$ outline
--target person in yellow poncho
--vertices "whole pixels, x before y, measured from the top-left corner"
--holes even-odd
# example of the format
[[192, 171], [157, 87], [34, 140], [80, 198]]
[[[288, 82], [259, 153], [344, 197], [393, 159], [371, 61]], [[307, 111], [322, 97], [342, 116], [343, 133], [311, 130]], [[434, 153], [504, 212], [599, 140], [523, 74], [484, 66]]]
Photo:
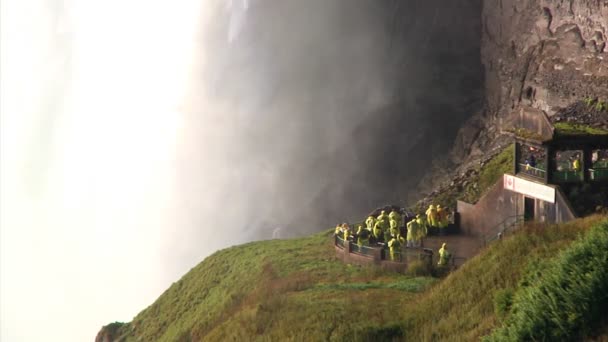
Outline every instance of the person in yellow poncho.
[[399, 234], [400, 233], [397, 220], [392, 219], [388, 222], [390, 222], [390, 236], [395, 236]]
[[577, 172], [581, 170], [581, 164], [580, 160], [578, 156], [576, 156], [572, 163], [572, 170], [576, 172]]
[[437, 218], [437, 211], [434, 205], [432, 203], [427, 210], [426, 212], [427, 220], [430, 226], [433, 227], [438, 227]]
[[383, 225], [382, 221], [378, 220], [375, 223], [372, 233], [374, 237], [377, 242], [381, 242], [384, 241], [384, 231], [382, 227]]
[[437, 217], [437, 226], [442, 229], [447, 227], [448, 225], [448, 214], [447, 210], [443, 208], [439, 205], [437, 205], [436, 210], [437, 214], [436, 219]]
[[417, 220], [415, 219], [414, 219], [407, 223], [407, 233], [406, 238], [407, 242], [406, 247], [409, 248], [414, 248], [415, 246], [415, 241], [417, 236], [418, 236], [420, 228]]
[[373, 216], [369, 215], [365, 222], [367, 228], [370, 232], [373, 231], [375, 223], [376, 223], [376, 219]]
[[443, 243], [441, 248], [440, 248], [438, 252], [439, 258], [438, 265], [441, 266], [447, 266], [449, 261], [451, 257], [451, 255], [447, 248], [447, 244]]
[[390, 220], [385, 210], [382, 210], [380, 214], [379, 216], [378, 214], [377, 221], [383, 222], [382, 223], [382, 229], [385, 230], [389, 228], [389, 220]]
[[342, 239], [343, 235], [342, 226], [339, 224], [337, 224], [335, 228], [335, 235], [341, 237]]
[[347, 223], [343, 223], [342, 228], [344, 236], [344, 240], [347, 241], [351, 234], [350, 229]]
[[422, 215], [418, 214], [415, 219], [418, 225], [418, 232], [414, 237], [414, 241], [415, 247], [420, 247], [422, 244], [422, 239], [427, 236], [428, 232], [427, 226], [426, 225], [426, 221]]
[[392, 261], [400, 261], [401, 247], [401, 242], [398, 236], [393, 236], [391, 240], [388, 243], [388, 244], [390, 251], [390, 257]]
[[389, 219], [392, 219], [396, 221], [397, 225], [398, 228], [402, 226], [402, 218], [400, 214], [394, 209], [390, 212], [389, 217]]
[[361, 226], [359, 226], [357, 233], [357, 243], [360, 247], [363, 246], [369, 246], [369, 239], [370, 233], [368, 229]]

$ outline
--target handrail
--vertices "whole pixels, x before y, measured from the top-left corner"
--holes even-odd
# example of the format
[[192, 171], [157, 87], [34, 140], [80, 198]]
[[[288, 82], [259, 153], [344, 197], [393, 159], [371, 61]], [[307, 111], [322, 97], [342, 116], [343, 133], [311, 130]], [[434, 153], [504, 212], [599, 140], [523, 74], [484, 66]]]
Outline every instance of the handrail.
[[519, 163], [519, 172], [530, 176], [540, 178], [544, 178], [546, 174], [546, 170], [531, 166], [527, 164], [521, 163]]
[[608, 167], [592, 167], [594, 168], [589, 168], [590, 176], [591, 180], [601, 180], [608, 179]]
[[504, 220], [500, 222], [492, 227], [493, 228], [491, 229], [496, 228], [503, 224], [507, 221], [513, 218], [517, 218], [525, 216], [523, 215], [510, 215], [503, 219]]
[[[485, 235], [483, 239], [484, 244], [486, 244], [493, 241], [499, 237], [499, 234], [503, 234], [507, 230], [512, 227], [524, 221], [524, 215], [512, 215], [507, 217], [502, 221], [488, 230], [492, 232]], [[515, 220], [508, 225], [506, 223], [510, 220], [514, 220]], [[502, 229], [499, 228], [502, 226]]]
[[[354, 254], [366, 257], [371, 257], [381, 263], [387, 262], [392, 263], [398, 263], [408, 265], [411, 260], [418, 260], [430, 263], [430, 265], [434, 265], [438, 260], [438, 255], [428, 248], [414, 249], [404, 248], [402, 247], [394, 252], [395, 260], [391, 260], [390, 256], [390, 250], [386, 244], [380, 244], [376, 247], [366, 246], [359, 246], [355, 243], [351, 241], [342, 239], [342, 238], [336, 235], [334, 241], [336, 246], [344, 251], [350, 254]], [[452, 255], [449, 261], [449, 265], [454, 269], [468, 260], [468, 258]], [[374, 251], [383, 250], [382, 255], [378, 254], [374, 255], [368, 254], [364, 251]]]
[[352, 245], [352, 249], [351, 253], [353, 253], [367, 257], [373, 257], [374, 249], [373, 247], [365, 246], [364, 245], [360, 246], [358, 244], [354, 243]]
[[542, 172], [546, 172], [546, 170], [539, 168], [523, 163], [519, 163], [519, 165], [524, 167], [525, 168], [531, 169]]

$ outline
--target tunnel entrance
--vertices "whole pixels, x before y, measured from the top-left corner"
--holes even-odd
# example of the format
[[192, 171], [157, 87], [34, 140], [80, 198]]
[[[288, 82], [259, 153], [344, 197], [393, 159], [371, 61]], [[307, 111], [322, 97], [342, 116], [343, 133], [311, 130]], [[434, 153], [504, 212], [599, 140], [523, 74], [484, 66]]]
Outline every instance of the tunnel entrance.
[[524, 220], [526, 221], [530, 221], [534, 220], [535, 214], [535, 199], [533, 198], [528, 197], [524, 197]]

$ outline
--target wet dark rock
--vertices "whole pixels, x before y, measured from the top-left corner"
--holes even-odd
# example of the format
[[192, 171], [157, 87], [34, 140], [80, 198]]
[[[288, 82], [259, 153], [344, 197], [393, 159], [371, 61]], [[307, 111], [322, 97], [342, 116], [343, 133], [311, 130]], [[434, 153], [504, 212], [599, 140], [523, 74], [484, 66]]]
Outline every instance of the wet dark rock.
[[565, 121], [569, 123], [586, 125], [598, 128], [608, 129], [608, 99], [602, 101], [606, 102], [606, 107], [603, 107], [602, 110], [598, 110], [596, 106], [598, 100], [594, 100], [589, 103], [585, 103], [584, 101], [578, 101], [566, 107], [559, 109], [551, 119], [552, 122], [561, 122]]

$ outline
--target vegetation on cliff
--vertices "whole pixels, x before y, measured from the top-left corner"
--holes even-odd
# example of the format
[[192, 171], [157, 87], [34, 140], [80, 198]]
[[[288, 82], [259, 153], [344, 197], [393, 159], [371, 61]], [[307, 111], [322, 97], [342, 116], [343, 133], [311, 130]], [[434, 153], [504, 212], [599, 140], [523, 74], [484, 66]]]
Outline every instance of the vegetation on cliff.
[[135, 317], [133, 321], [121, 328], [122, 341], [196, 341], [204, 339], [217, 340], [248, 340], [255, 336], [280, 340], [306, 336], [312, 340], [343, 336], [363, 326], [381, 326], [394, 320], [402, 308], [391, 299], [396, 298], [401, 303], [414, 298], [415, 294], [425, 289], [437, 280], [429, 277], [413, 277], [386, 272], [373, 268], [365, 268], [345, 265], [336, 259], [331, 230], [304, 238], [255, 242], [219, 251], [206, 259], [173, 285], [152, 305]]
[[584, 135], [608, 135], [608, 130], [594, 127], [586, 125], [573, 123], [563, 122], [558, 122], [554, 124], [555, 130], [556, 135], [561, 136]]
[[549, 269], [556, 270], [573, 256], [579, 256], [588, 239], [598, 240], [595, 227], [582, 242], [571, 243], [603, 219], [603, 228], [608, 224], [605, 217], [595, 216], [558, 226], [530, 225], [513, 235], [495, 243], [444, 279], [410, 276], [384, 272], [376, 268], [345, 265], [336, 259], [330, 231], [299, 239], [256, 242], [220, 251], [209, 257], [174, 284], [152, 305], [143, 311], [132, 322], [118, 327], [121, 341], [269, 340], [389, 340], [394, 339], [421, 340], [476, 340], [515, 320], [518, 304], [526, 289], [521, 285], [539, 269], [533, 265], [548, 265]]
[[476, 203], [490, 187], [496, 183], [504, 174], [513, 171], [514, 145], [511, 144], [499, 152], [476, 167], [471, 169], [464, 174], [456, 178], [451, 184], [444, 186], [426, 198], [418, 202], [415, 207], [415, 212], [424, 212], [429, 204], [438, 204], [448, 208], [456, 208], [456, 203], [458, 199], [469, 203]]
[[487, 341], [557, 340], [579, 340], [596, 330], [604, 315], [603, 310], [608, 307], [608, 258], [608, 220], [596, 226], [588, 233], [554, 258], [538, 264], [530, 264], [531, 268], [520, 282], [517, 290], [514, 294], [511, 308], [503, 327], [495, 331]]

